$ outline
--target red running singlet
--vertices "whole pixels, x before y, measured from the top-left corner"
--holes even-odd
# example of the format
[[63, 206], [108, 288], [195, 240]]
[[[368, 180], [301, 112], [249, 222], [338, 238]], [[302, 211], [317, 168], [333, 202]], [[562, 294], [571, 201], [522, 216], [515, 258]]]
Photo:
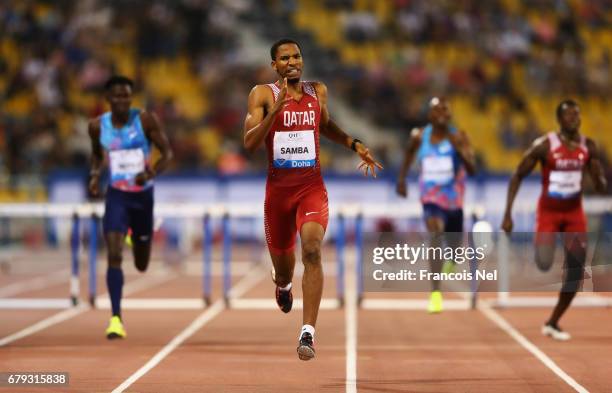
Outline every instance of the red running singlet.
[[586, 219], [582, 207], [582, 177], [585, 166], [589, 158], [589, 153], [586, 144], [586, 138], [582, 135], [579, 145], [571, 149], [562, 143], [559, 135], [555, 132], [551, 132], [547, 135], [550, 146], [546, 159], [542, 167], [542, 190], [538, 204], [537, 221], [537, 232], [586, 232]]
[[[268, 163], [268, 172], [264, 210], [266, 237], [269, 249], [276, 254], [292, 252], [295, 244], [295, 235], [304, 223], [314, 221], [326, 228], [328, 220], [328, 206], [327, 193], [322, 180], [319, 157], [319, 130], [321, 110], [313, 82], [302, 82], [303, 95], [299, 101], [292, 100], [276, 115], [266, 139]], [[267, 84], [277, 101], [280, 88], [275, 84]]]

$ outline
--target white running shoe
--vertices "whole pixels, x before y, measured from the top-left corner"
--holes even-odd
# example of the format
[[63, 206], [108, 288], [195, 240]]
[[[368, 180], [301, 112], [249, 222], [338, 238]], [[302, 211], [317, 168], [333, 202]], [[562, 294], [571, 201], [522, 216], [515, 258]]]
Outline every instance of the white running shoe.
[[571, 339], [571, 335], [569, 333], [562, 330], [557, 326], [553, 326], [549, 324], [547, 324], [542, 327], [541, 331], [543, 335], [548, 336], [556, 340], [561, 341], [566, 341]]

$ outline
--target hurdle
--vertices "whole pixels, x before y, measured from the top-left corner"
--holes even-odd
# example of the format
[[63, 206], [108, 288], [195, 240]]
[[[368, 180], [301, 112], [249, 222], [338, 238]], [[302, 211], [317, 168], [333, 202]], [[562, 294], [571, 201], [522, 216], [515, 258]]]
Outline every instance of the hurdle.
[[[232, 221], [241, 218], [262, 218], [263, 214], [260, 204], [213, 204], [209, 205], [191, 204], [168, 204], [160, 203], [155, 205], [154, 217], [171, 218], [201, 218], [202, 226], [202, 255], [201, 298], [175, 299], [136, 299], [124, 298], [121, 305], [127, 309], [150, 309], [157, 308], [198, 309], [212, 304], [213, 246], [213, 220], [220, 221], [221, 236], [222, 286], [222, 295], [227, 308], [252, 308], [271, 307], [272, 299], [232, 299], [230, 291], [232, 280]], [[99, 222], [104, 213], [104, 205], [99, 203], [65, 204], [33, 203], [18, 203], [16, 204], [0, 204], [0, 216], [3, 220], [13, 218], [70, 219], [71, 223], [69, 240], [70, 262], [69, 292], [67, 298], [32, 298], [26, 299], [10, 298], [0, 299], [0, 308], [55, 308], [59, 309], [77, 306], [82, 301], [81, 296], [80, 274], [81, 232], [86, 231], [89, 240], [88, 251], [87, 300], [92, 307], [106, 308], [110, 306], [107, 301], [99, 298], [97, 284], [98, 235], [100, 230]], [[342, 215], [338, 215], [336, 274], [338, 278], [336, 287], [337, 299], [324, 299], [321, 306], [325, 309], [342, 307], [344, 300], [345, 232], [345, 220]], [[296, 298], [296, 309], [301, 307], [300, 301]]]
[[[264, 218], [260, 204], [176, 204], [160, 203], [155, 205], [155, 216], [166, 218], [184, 218], [201, 220], [202, 237], [201, 274], [201, 294], [200, 298], [178, 299], [123, 299], [126, 308], [171, 308], [192, 309], [205, 307], [211, 304], [214, 244], [214, 220], [221, 234], [222, 295], [227, 308], [276, 308], [272, 298], [260, 299], [232, 299], [230, 291], [232, 280], [232, 221], [243, 218], [254, 219]], [[75, 307], [81, 300], [80, 276], [81, 232], [88, 233], [89, 240], [88, 259], [87, 300], [94, 307], [99, 301], [96, 282], [99, 222], [104, 212], [104, 206], [99, 203], [65, 204], [33, 203], [17, 203], [13, 204], [0, 204], [0, 222], [7, 222], [12, 218], [58, 218], [71, 220], [69, 241], [70, 255], [69, 263], [70, 269], [68, 296], [64, 298], [0, 298], [0, 308], [62, 308]], [[336, 225], [335, 232], [329, 232], [335, 239], [335, 252], [336, 298], [323, 299], [321, 308], [332, 308], [343, 307], [345, 300], [345, 274], [348, 260], [354, 261], [358, 305], [366, 309], [374, 308], [415, 309], [425, 308], [423, 301], [390, 299], [368, 299], [364, 297], [363, 269], [364, 263], [364, 233], [366, 222], [382, 218], [402, 219], [420, 218], [422, 213], [420, 204], [398, 203], [365, 205], [357, 203], [330, 204], [330, 210], [337, 214], [330, 217]], [[528, 297], [510, 296], [508, 240], [504, 234], [495, 231], [492, 238], [496, 244], [499, 274], [496, 298], [484, 300], [494, 307], [546, 307], [554, 304], [556, 299], [552, 297]], [[469, 300], [445, 301], [445, 309], [465, 309], [475, 307], [478, 290], [478, 282], [472, 282]], [[612, 307], [612, 299], [594, 294], [588, 297], [579, 297], [573, 301], [575, 306]], [[612, 210], [612, 199], [604, 198], [585, 203], [586, 212], [598, 214]], [[533, 206], [518, 205], [515, 212], [523, 218], [533, 214]], [[479, 205], [465, 205], [466, 214], [483, 208]], [[489, 210], [486, 214], [499, 215], [501, 211]], [[108, 305], [104, 302], [99, 305], [105, 309]], [[296, 308], [302, 304], [296, 298]], [[470, 270], [475, 269], [474, 264], [470, 262]], [[354, 243], [348, 240], [354, 235]]]
[[[369, 205], [365, 208], [359, 205], [347, 206], [347, 215], [355, 218], [355, 237], [358, 304], [365, 309], [425, 310], [427, 306], [427, 300], [409, 299], [368, 299], [364, 297], [363, 277], [364, 255], [363, 220], [377, 218], [409, 219], [422, 216], [421, 205], [412, 205], [404, 203], [399, 204]], [[497, 252], [498, 270], [499, 278], [497, 282], [496, 295], [493, 299], [479, 299], [493, 307], [501, 308], [524, 307], [550, 307], [556, 304], [557, 298], [553, 296], [510, 296], [510, 273], [511, 263], [509, 254], [510, 242], [507, 234], [498, 230], [492, 232], [492, 238]], [[474, 279], [470, 283], [469, 293], [467, 297], [461, 292], [462, 299], [456, 300], [444, 300], [444, 307], [448, 310], [460, 310], [475, 309], [479, 300], [478, 280]], [[612, 298], [592, 293], [579, 296], [572, 302], [572, 306], [581, 307], [612, 307]], [[612, 211], [612, 198], [593, 198], [584, 203], [586, 214], [601, 214]], [[489, 215], [500, 217], [503, 212], [503, 206], [499, 205], [487, 211], [481, 204], [465, 204], [464, 209], [466, 216], [471, 215], [474, 224], [477, 216]], [[518, 203], [514, 211], [520, 221], [534, 216], [534, 204]], [[470, 259], [469, 264], [471, 273], [476, 269], [476, 262]], [[472, 245], [473, 237], [471, 231], [467, 231], [468, 237], [468, 244]]]

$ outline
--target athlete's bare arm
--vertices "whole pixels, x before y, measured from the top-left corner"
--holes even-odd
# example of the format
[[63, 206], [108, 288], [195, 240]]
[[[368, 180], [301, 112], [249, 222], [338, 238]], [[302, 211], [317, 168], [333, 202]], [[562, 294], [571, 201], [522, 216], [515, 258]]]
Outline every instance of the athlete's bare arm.
[[476, 171], [475, 156], [474, 152], [467, 135], [463, 130], [459, 130], [457, 133], [449, 135], [449, 139], [451, 143], [457, 152], [469, 175], [474, 175]]
[[407, 146], [405, 150], [404, 159], [400, 169], [397, 181], [396, 191], [399, 195], [403, 197], [407, 197], [408, 193], [406, 182], [406, 178], [409, 169], [415, 157], [417, 151], [421, 144], [422, 138], [422, 129], [418, 128], [414, 128], [411, 132]]
[[[315, 87], [321, 110], [320, 127], [320, 133], [332, 141], [348, 148], [352, 147], [354, 139], [343, 131], [331, 118], [327, 106], [328, 95], [326, 85], [320, 82], [316, 82]], [[376, 168], [383, 169], [382, 165], [375, 160], [370, 153], [368, 148], [360, 141], [355, 144], [355, 149], [362, 161], [358, 168], [363, 170], [366, 177], [370, 171], [372, 176], [376, 178]]]
[[513, 175], [510, 180], [507, 196], [507, 201], [502, 225], [502, 229], [506, 232], [511, 232], [513, 225], [511, 214], [514, 201], [520, 187], [522, 180], [531, 173], [538, 162], [544, 163], [550, 144], [546, 136], [542, 136], [534, 141], [531, 147], [527, 150]]
[[600, 158], [598, 149], [595, 142], [588, 138], [586, 142], [589, 153], [589, 160], [587, 163], [587, 169], [594, 183], [595, 189], [598, 193], [604, 194], [607, 189], [607, 181], [603, 169]]
[[272, 93], [268, 87], [263, 85], [257, 85], [251, 91], [248, 98], [248, 112], [245, 119], [244, 126], [244, 146], [250, 152], [256, 150], [264, 141], [270, 129], [276, 115], [282, 110], [285, 105], [293, 99], [292, 97], [287, 95], [287, 79], [285, 78], [281, 89], [275, 103], [273, 103], [273, 97]]
[[166, 134], [162, 129], [158, 117], [153, 113], [143, 111], [140, 115], [141, 122], [144, 130], [147, 137], [160, 152], [160, 156], [153, 166], [152, 168], [148, 168], [143, 172], [138, 174], [135, 179], [136, 184], [140, 185], [144, 185], [146, 182], [165, 170], [173, 157], [173, 153]]
[[88, 127], [88, 133], [89, 133], [92, 150], [92, 154], [90, 162], [90, 180], [88, 185], [88, 189], [91, 195], [95, 197], [99, 195], [99, 181], [104, 159], [103, 148], [100, 142], [100, 119], [97, 118], [90, 121]]

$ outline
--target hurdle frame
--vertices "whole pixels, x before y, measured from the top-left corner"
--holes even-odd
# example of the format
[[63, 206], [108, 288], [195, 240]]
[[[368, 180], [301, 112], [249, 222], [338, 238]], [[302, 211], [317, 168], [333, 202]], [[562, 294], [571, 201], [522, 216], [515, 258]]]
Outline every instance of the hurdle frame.
[[[5, 221], [11, 218], [28, 217], [71, 219], [69, 293], [67, 298], [20, 299], [16, 298], [0, 298], [0, 308], [66, 308], [77, 305], [81, 299], [79, 277], [81, 273], [79, 257], [81, 244], [80, 233], [85, 224], [89, 223], [88, 278], [88, 302], [95, 307], [98, 298], [96, 284], [99, 219], [103, 214], [104, 206], [100, 203], [62, 204], [46, 203], [17, 203], [13, 204], [0, 204], [0, 220]], [[231, 236], [231, 220], [242, 218], [263, 218], [263, 213], [260, 204], [174, 204], [163, 203], [155, 205], [155, 215], [161, 217], [184, 218], [201, 218], [203, 231], [202, 242], [202, 294], [200, 299], [177, 299], [176, 305], [180, 308], [200, 308], [211, 304], [213, 245], [212, 219], [220, 220], [222, 233], [223, 297], [227, 307], [246, 308], [245, 298], [238, 301], [230, 298], [232, 245]], [[331, 204], [331, 210], [337, 212], [335, 216], [337, 227], [335, 233], [337, 299], [323, 299], [327, 307], [342, 307], [345, 299], [344, 280], [349, 236], [354, 235], [354, 254], [358, 304], [365, 308], [380, 308], [391, 307], [408, 309], [423, 308], [423, 301], [406, 301], [402, 307], [396, 300], [375, 299], [363, 299], [363, 265], [364, 261], [363, 238], [364, 219], [389, 218], [399, 219], [421, 217], [421, 206], [417, 204], [401, 203], [364, 206], [359, 203], [344, 203], [335, 206]], [[486, 300], [488, 304], [497, 307], [547, 307], [555, 304], [556, 298], [548, 297], [529, 297], [509, 296], [508, 245], [504, 241], [505, 237], [501, 232], [496, 234], [498, 239], [499, 275], [497, 298]], [[612, 307], [612, 298], [591, 296], [575, 298], [573, 305], [579, 307]], [[600, 198], [585, 204], [587, 213], [612, 211], [612, 198]], [[148, 308], [155, 306], [137, 299], [123, 299], [127, 308], [131, 308], [130, 303], [137, 307]], [[519, 214], [531, 214], [534, 206], [520, 205], [514, 210]], [[471, 309], [476, 306], [476, 287], [472, 285]], [[464, 206], [467, 213], [483, 207], [477, 204]], [[450, 303], [447, 308], [464, 309], [464, 301], [454, 304]], [[499, 214], [495, 211], [486, 213]]]

